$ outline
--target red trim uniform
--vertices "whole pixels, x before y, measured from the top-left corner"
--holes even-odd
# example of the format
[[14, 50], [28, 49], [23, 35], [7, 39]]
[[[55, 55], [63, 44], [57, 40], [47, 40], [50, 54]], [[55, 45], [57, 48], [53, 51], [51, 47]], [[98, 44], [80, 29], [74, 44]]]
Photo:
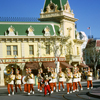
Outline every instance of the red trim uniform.
[[92, 72], [90, 72], [90, 68], [89, 67], [87, 74], [87, 89], [89, 89], [89, 85], [91, 85], [91, 89], [93, 89], [93, 86], [92, 79], [93, 81]]
[[15, 90], [17, 93], [17, 87], [19, 87], [20, 91], [22, 91], [21, 86], [21, 75], [19, 74], [19, 70], [17, 70], [17, 75], [15, 77]]
[[44, 81], [44, 96], [47, 95], [47, 89], [49, 93], [50, 96], [51, 93], [49, 83], [49, 78], [48, 80], [47, 76], [45, 76]]
[[[8, 76], [9, 78], [7, 88], [8, 92], [8, 96], [10, 96], [10, 89], [11, 87], [12, 95], [14, 95], [14, 91], [13, 87], [15, 78], [15, 75], [13, 75], [13, 68], [12, 71], [11, 75]], [[10, 79], [12, 81], [9, 82]]]
[[64, 80], [65, 76], [64, 73], [63, 73], [61, 68], [60, 67], [58, 75], [59, 81], [59, 91], [62, 91], [60, 90], [60, 86], [62, 83], [63, 91], [65, 91], [64, 86]]

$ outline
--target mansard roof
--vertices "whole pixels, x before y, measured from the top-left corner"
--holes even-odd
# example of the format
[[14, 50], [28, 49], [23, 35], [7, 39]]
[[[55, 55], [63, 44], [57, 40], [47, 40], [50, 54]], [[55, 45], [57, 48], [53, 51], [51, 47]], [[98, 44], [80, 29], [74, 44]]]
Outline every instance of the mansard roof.
[[9, 32], [8, 31], [9, 27], [13, 27], [15, 29], [14, 33], [16, 34], [16, 32], [17, 32], [19, 36], [27, 36], [28, 32], [28, 28], [31, 27], [34, 29], [34, 35], [39, 36], [41, 35], [42, 37], [44, 33], [43, 33], [45, 28], [48, 27], [50, 30], [50, 35], [54, 35], [56, 32], [56, 35], [59, 35], [59, 24], [54, 22], [0, 22], [0, 36], [4, 36], [6, 31], [7, 35]]
[[62, 7], [64, 10], [64, 5], [66, 4], [68, 0], [46, 0], [45, 1], [44, 7], [43, 11], [46, 12], [46, 8], [50, 3], [52, 1], [52, 3], [57, 4], [58, 8], [56, 9], [61, 10]]

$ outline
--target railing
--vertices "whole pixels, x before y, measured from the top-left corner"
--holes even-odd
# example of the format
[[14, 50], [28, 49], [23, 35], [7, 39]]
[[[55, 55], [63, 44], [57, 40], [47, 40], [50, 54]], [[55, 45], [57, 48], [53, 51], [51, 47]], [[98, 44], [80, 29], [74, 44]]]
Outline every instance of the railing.
[[38, 18], [30, 17], [31, 18], [27, 17], [0, 17], [0, 21], [7, 22], [39, 22]]
[[[0, 58], [0, 64], [9, 64], [20, 63], [33, 62], [55, 62], [55, 57], [35, 57], [31, 58]], [[56, 61], [58, 61], [58, 58], [60, 62], [61, 61], [65, 61], [65, 57], [59, 57], [59, 58], [58, 57]]]
[[67, 61], [72, 60], [80, 60], [81, 59], [80, 55], [66, 55], [66, 59]]

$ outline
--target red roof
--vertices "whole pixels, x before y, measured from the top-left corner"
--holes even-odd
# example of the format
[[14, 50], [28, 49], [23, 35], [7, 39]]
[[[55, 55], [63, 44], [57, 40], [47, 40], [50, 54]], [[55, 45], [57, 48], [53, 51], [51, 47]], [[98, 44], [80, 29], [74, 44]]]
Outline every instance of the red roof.
[[100, 47], [100, 40], [97, 40], [96, 43], [96, 47]]

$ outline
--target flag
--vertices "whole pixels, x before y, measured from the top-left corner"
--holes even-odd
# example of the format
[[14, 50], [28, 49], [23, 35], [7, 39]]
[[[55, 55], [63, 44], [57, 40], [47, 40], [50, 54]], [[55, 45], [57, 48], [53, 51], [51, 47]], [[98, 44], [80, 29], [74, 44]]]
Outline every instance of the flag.
[[89, 29], [90, 29], [90, 27], [86, 28]]

